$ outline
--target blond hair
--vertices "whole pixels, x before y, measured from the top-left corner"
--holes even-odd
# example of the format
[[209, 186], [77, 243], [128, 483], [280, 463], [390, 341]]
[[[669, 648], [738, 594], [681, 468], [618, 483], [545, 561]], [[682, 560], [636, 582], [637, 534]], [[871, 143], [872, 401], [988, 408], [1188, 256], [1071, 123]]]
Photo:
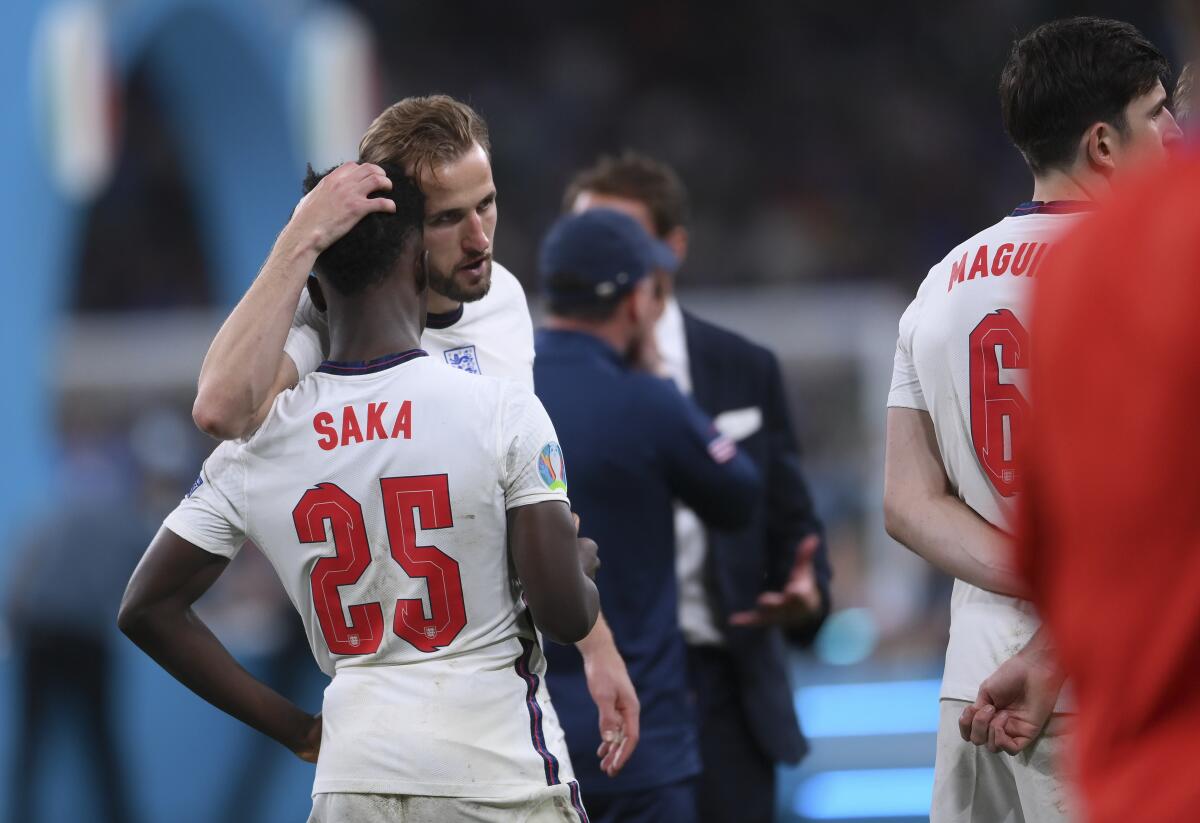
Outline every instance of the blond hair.
[[410, 176], [419, 177], [421, 173], [459, 158], [477, 143], [490, 155], [490, 147], [486, 122], [470, 106], [446, 95], [438, 95], [405, 98], [384, 110], [369, 127], [359, 145], [360, 162], [389, 163], [401, 166]]

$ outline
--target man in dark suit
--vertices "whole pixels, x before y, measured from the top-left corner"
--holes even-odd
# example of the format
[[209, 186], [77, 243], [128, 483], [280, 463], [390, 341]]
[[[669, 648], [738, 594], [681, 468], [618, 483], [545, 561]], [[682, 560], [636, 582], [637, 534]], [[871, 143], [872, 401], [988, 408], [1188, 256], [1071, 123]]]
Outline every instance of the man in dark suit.
[[[790, 424], [778, 361], [769, 350], [682, 310], [673, 295], [673, 272], [659, 271], [656, 277], [662, 315], [641, 353], [642, 364], [672, 378], [757, 465], [764, 479], [764, 494], [749, 526], [732, 532], [706, 528], [694, 514], [680, 504], [676, 511], [677, 571], [680, 592], [679, 621], [689, 648], [690, 680], [697, 704], [703, 772], [698, 784], [698, 806], [705, 823], [768, 821], [774, 818], [775, 770], [778, 763], [796, 764], [807, 751], [787, 678], [785, 639], [802, 645], [810, 642], [829, 610], [830, 568], [817, 518], [800, 466], [798, 446]], [[685, 188], [672, 169], [651, 159], [628, 151], [620, 157], [605, 157], [575, 177], [565, 195], [564, 210], [617, 209], [637, 219], [647, 231], [670, 246], [680, 262], [686, 257], [688, 202]]]

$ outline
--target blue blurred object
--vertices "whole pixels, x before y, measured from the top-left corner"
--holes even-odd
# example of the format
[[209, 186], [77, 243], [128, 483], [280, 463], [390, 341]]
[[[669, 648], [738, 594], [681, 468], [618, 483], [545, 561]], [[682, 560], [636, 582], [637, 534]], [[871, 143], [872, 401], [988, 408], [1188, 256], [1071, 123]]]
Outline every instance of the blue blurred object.
[[815, 820], [850, 820], [900, 818], [929, 815], [933, 781], [933, 768], [906, 768], [899, 769], [846, 770], [817, 774], [803, 782], [795, 794], [794, 809], [804, 817]]
[[796, 708], [809, 738], [935, 733], [938, 727], [940, 680], [926, 680], [805, 686], [796, 690]]

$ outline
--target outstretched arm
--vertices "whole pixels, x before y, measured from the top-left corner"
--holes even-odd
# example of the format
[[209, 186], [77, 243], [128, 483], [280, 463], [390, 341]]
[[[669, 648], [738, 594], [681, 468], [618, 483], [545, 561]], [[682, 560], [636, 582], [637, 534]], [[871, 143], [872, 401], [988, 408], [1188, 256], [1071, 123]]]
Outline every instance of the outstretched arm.
[[371, 164], [346, 163], [322, 180], [300, 203], [276, 241], [261, 271], [220, 329], [203, 361], [192, 417], [200, 429], [219, 439], [238, 439], [255, 430], [265, 416], [277, 394], [298, 382], [297, 368], [283, 350], [302, 289], [317, 257], [367, 214], [378, 211], [394, 211], [395, 205], [389, 198], [369, 198], [370, 193], [392, 187], [383, 169]]
[[209, 703], [281, 743], [307, 762], [316, 762], [321, 736], [321, 717], [308, 714], [243, 669], [195, 613], [191, 606], [212, 584], [229, 564], [227, 559], [201, 549], [164, 527], [159, 531], [134, 572], [125, 593], [117, 620], [120, 630], [178, 680]]
[[950, 487], [937, 445], [932, 419], [927, 412], [908, 408], [888, 408], [885, 468], [884, 517], [888, 534], [945, 573], [978, 587], [1004, 595], [1027, 598], [1027, 590], [1014, 568], [1012, 539], [988, 523], [954, 494]]

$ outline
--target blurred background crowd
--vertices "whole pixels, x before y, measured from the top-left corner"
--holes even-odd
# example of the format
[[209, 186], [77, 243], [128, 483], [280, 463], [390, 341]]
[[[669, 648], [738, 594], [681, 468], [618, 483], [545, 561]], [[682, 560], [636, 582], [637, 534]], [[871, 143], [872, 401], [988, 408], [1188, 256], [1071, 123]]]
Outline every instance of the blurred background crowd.
[[[676, 166], [692, 194], [692, 253], [677, 282], [689, 308], [772, 348], [779, 355], [835, 572], [832, 615], [812, 651], [793, 661], [797, 704], [815, 751], [779, 782], [782, 819], [920, 820], [927, 808], [950, 585], [886, 537], [881, 526], [882, 425], [898, 317], [923, 275], [948, 249], [1029, 197], [1030, 177], [1002, 132], [995, 83], [1013, 36], [1044, 20], [1083, 12], [1128, 19], [1170, 54], [1176, 46], [1162, 7], [1132, 0], [1020, 0], [902, 4], [615, 2], [410, 3], [393, 0], [9, 0], [0, 14], [3, 120], [0, 141], [10, 174], [0, 198], [7, 308], [4, 338], [16, 371], [2, 414], [9, 451], [3, 484], [3, 627], [0, 631], [0, 812], [17, 821], [98, 819], [103, 804], [130, 821], [295, 820], [307, 812], [311, 769], [186, 693], [116, 635], [114, 615], [125, 580], [161, 518], [186, 490], [213, 444], [193, 427], [189, 413], [201, 360], [216, 327], [253, 276], [298, 196], [305, 161], [322, 167], [354, 157], [357, 138], [378, 109], [400, 97], [442, 91], [470, 102], [489, 121], [502, 221], [496, 257], [522, 280], [537, 314], [535, 259], [538, 240], [559, 210], [567, 179], [599, 154], [632, 147]], [[246, 552], [203, 603], [206, 615], [249, 667], [316, 707], [322, 680], [300, 635], [298, 620], [262, 558]]]

